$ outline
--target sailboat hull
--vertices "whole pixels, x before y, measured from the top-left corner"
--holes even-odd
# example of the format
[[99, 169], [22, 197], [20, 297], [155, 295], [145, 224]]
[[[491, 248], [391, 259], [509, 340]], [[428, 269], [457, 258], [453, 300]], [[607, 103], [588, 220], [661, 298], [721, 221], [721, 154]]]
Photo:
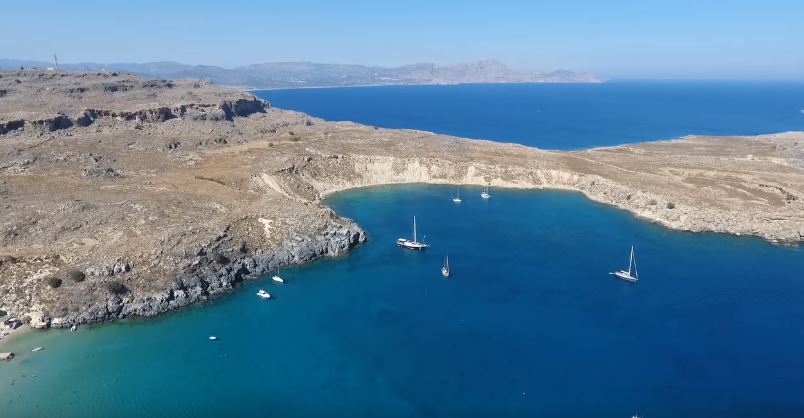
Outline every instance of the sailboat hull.
[[429, 245], [401, 238], [396, 241], [396, 245], [402, 248], [421, 251], [426, 250]]
[[620, 271], [611, 273], [609, 273], [623, 280], [625, 280], [631, 282], [637, 282], [638, 278], [634, 277], [626, 271]]

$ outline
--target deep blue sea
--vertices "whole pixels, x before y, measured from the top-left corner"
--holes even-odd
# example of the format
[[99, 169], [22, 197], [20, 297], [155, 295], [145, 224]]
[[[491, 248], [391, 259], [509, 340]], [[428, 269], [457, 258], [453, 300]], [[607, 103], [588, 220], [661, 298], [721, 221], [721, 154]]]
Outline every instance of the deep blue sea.
[[[357, 220], [371, 239], [347, 257], [281, 271], [287, 283], [276, 284], [267, 279], [249, 282], [236, 292], [204, 305], [151, 320], [131, 320], [79, 329], [76, 333], [54, 330], [29, 334], [9, 343], [20, 356], [0, 366], [0, 417], [270, 416], [275, 417], [632, 417], [804, 417], [804, 250], [775, 246], [755, 238], [673, 232], [570, 192], [493, 190], [491, 201], [481, 200], [477, 188], [462, 188], [463, 204], [451, 203], [454, 187], [411, 185], [356, 190], [331, 196], [328, 203], [339, 213]], [[412, 214], [417, 216], [420, 237], [432, 246], [427, 252], [412, 252], [394, 247], [395, 238], [410, 235]], [[641, 281], [633, 285], [606, 274], [627, 266], [629, 246], [635, 245]], [[451, 258], [453, 277], [444, 280], [439, 269], [446, 254]], [[265, 302], [254, 295], [259, 288], [267, 289], [276, 298]], [[218, 335], [221, 341], [209, 342], [208, 335]]]
[[266, 90], [254, 92], [277, 107], [301, 111], [324, 119], [340, 121], [347, 120], [380, 127], [417, 129], [470, 138], [514, 142], [546, 149], [575, 149], [674, 138], [690, 134], [723, 135], [752, 135], [804, 129], [804, 82], [625, 81], [600, 84], [486, 84], [439, 86], [399, 86]]

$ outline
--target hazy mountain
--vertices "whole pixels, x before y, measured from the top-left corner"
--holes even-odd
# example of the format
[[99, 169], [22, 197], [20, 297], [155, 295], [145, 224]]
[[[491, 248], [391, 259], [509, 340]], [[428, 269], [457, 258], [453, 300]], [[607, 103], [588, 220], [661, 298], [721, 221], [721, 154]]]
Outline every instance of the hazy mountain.
[[[351, 86], [385, 84], [446, 84], [469, 83], [596, 83], [602, 81], [593, 75], [561, 70], [547, 73], [513, 70], [495, 60], [481, 60], [473, 63], [440, 66], [430, 63], [422, 63], [396, 67], [389, 67], [301, 62], [284, 62], [255, 64], [228, 69], [214, 66], [188, 65], [173, 62], [127, 63], [100, 64], [94, 63], [62, 64], [59, 69], [69, 71], [119, 71], [169, 79], [192, 78], [208, 79], [220, 85], [260, 88], [338, 86]], [[35, 67], [44, 68], [53, 65], [47, 62], [0, 59], [0, 69], [7, 70]]]

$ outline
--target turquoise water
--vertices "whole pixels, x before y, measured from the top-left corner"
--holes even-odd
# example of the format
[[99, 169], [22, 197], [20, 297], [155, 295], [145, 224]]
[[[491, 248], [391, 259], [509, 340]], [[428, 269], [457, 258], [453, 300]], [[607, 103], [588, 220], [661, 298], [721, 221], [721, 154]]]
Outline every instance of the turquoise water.
[[612, 82], [601, 84], [502, 84], [435, 86], [393, 86], [348, 88], [269, 90], [255, 92], [278, 107], [301, 111], [329, 120], [348, 120], [381, 127], [418, 129], [464, 137], [514, 142], [546, 149], [575, 149], [674, 138], [690, 134], [723, 135], [751, 135], [804, 129], [804, 82], [756, 82], [646, 81], [642, 82]]
[[[11, 348], [21, 354], [14, 361], [0, 365], [0, 417], [47, 416], [238, 416], [312, 417], [321, 416], [505, 416], [674, 417], [687, 416], [804, 417], [804, 332], [804, 250], [770, 245], [755, 238], [673, 232], [568, 192], [493, 190], [490, 202], [479, 199], [479, 189], [462, 188], [463, 205], [451, 203], [452, 187], [410, 185], [358, 190], [332, 196], [328, 204], [363, 225], [371, 240], [345, 258], [282, 271], [287, 283], [250, 282], [234, 293], [208, 304], [155, 319], [81, 328], [75, 334], [57, 331], [29, 334], [11, 342]], [[395, 248], [394, 239], [408, 235], [413, 214], [430, 249], [422, 254]], [[630, 244], [635, 246], [642, 281], [631, 285], [606, 273], [626, 266]], [[452, 262], [453, 278], [443, 279], [439, 271], [446, 252]], [[262, 287], [276, 297], [264, 302], [254, 295]], [[45, 351], [30, 353], [34, 346], [45, 346]], [[207, 341], [208, 335], [220, 336], [220, 342]]]

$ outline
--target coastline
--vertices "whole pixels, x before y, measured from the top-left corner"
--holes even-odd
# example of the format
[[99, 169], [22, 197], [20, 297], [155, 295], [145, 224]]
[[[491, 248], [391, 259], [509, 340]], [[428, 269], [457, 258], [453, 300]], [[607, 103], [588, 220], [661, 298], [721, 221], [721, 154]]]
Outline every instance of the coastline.
[[[343, 255], [367, 239], [359, 225], [334, 213], [323, 201], [330, 194], [355, 188], [416, 183], [522, 189], [553, 189], [580, 192], [592, 201], [610, 205], [673, 230], [749, 235], [789, 244], [804, 242], [804, 131], [749, 137], [693, 137], [574, 151], [547, 151], [518, 144], [459, 138], [414, 130], [377, 128], [349, 122], [328, 122], [301, 113], [275, 109], [250, 94], [186, 81], [166, 82], [121, 75], [53, 76], [33, 72], [0, 79], [10, 92], [0, 104], [0, 115], [8, 119], [0, 144], [0, 194], [7, 203], [0, 220], [0, 227], [13, 232], [0, 237], [0, 307], [28, 321], [33, 328], [60, 327], [132, 317], [150, 317], [229, 292], [241, 282], [292, 264]], [[107, 90], [110, 85], [126, 87], [111, 98]], [[34, 109], [15, 120], [17, 109]], [[53, 104], [30, 107], [31, 99]], [[83, 274], [78, 281], [71, 279], [74, 270]], [[76, 83], [83, 85], [81, 93], [72, 93]], [[48, 285], [51, 279], [61, 280], [57, 286]]]
[[403, 86], [444, 86], [467, 85], [483, 85], [506, 84], [602, 84], [608, 82], [605, 80], [599, 80], [595, 81], [544, 81], [540, 82], [536, 81], [522, 82], [455, 82], [433, 83], [378, 83], [351, 85], [333, 85], [311, 86], [295, 86], [260, 88], [242, 88], [235, 86], [221, 86], [226, 87], [236, 88], [241, 91], [246, 92], [284, 90], [313, 89], [349, 88], [370, 87]]
[[4, 348], [12, 341], [17, 338], [21, 336], [29, 333], [34, 330], [26, 324], [25, 324], [20, 327], [14, 330], [9, 334], [8, 334], [2, 339], [0, 339], [0, 352], [2, 352]]

